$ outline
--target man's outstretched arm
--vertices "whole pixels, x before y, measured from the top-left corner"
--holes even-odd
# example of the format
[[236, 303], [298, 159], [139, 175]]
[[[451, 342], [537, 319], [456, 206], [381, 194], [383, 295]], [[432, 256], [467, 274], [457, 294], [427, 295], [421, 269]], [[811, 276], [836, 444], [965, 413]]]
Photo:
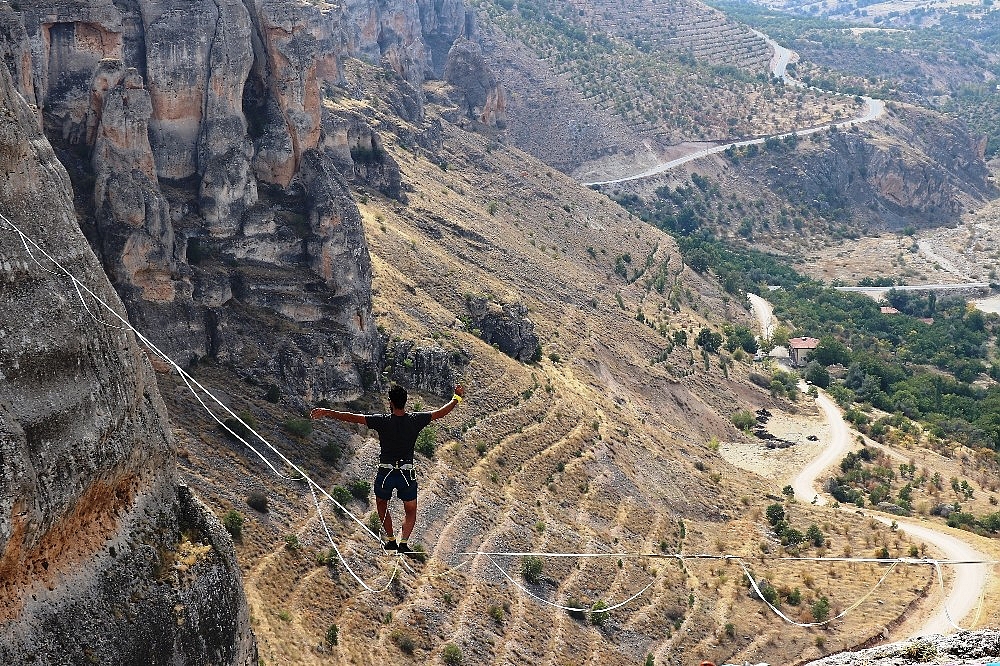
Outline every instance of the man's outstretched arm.
[[315, 408], [310, 413], [310, 418], [314, 419], [325, 418], [330, 418], [350, 423], [365, 424], [366, 420], [364, 415], [347, 412], [342, 412], [330, 409], [320, 408]]
[[453, 398], [447, 403], [431, 414], [431, 421], [442, 418], [450, 413], [464, 398], [465, 391], [464, 386], [458, 385], [455, 389]]

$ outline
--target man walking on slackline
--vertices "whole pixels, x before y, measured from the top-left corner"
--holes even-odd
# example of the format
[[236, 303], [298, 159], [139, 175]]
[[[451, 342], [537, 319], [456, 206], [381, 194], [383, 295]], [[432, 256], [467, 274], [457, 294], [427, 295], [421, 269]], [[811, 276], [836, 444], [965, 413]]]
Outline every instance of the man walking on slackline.
[[[387, 538], [382, 547], [387, 550], [396, 550], [401, 553], [409, 553], [408, 540], [416, 521], [417, 505], [417, 484], [414, 467], [414, 449], [418, 433], [431, 422], [447, 415], [463, 400], [465, 391], [463, 385], [458, 385], [451, 400], [435, 411], [410, 413], [404, 410], [408, 395], [404, 387], [394, 384], [388, 391], [391, 412], [387, 414], [372, 414], [366, 415], [321, 408], [314, 408], [310, 414], [312, 419], [331, 418], [345, 422], [363, 424], [379, 433], [380, 450], [379, 463], [374, 483], [377, 511]], [[392, 519], [388, 512], [388, 504], [394, 488], [403, 504], [405, 515], [402, 530], [401, 540], [397, 543], [394, 535]]]

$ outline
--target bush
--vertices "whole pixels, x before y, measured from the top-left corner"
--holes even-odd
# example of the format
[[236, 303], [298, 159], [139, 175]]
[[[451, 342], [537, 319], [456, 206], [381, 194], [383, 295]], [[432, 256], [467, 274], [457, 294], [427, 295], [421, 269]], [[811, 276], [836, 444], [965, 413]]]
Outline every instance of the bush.
[[342, 455], [342, 449], [337, 443], [330, 443], [323, 446], [320, 450], [320, 456], [323, 461], [331, 465], [335, 465], [340, 459]]
[[354, 478], [347, 484], [347, 488], [351, 495], [361, 500], [368, 500], [371, 489], [370, 483], [366, 480], [359, 478]]
[[462, 653], [460, 648], [453, 643], [448, 643], [444, 648], [442, 652], [442, 656], [444, 663], [448, 666], [459, 666], [462, 662]]
[[396, 630], [390, 637], [393, 643], [397, 645], [401, 651], [408, 655], [412, 655], [416, 649], [416, 644], [412, 636], [402, 631]]
[[584, 603], [575, 597], [569, 597], [563, 605], [574, 610], [568, 610], [567, 613], [573, 619], [582, 621], [586, 619], [586, 607]]
[[325, 638], [328, 645], [333, 646], [338, 645], [339, 631], [338, 627], [336, 623], [331, 624], [326, 633]]
[[768, 506], [766, 510], [766, 516], [768, 521], [772, 526], [776, 526], [780, 522], [784, 520], [785, 516], [783, 505], [776, 503]]
[[296, 534], [292, 534], [284, 536], [284, 539], [286, 548], [293, 551], [297, 551], [301, 548], [301, 544]]
[[606, 611], [607, 605], [602, 601], [598, 601], [593, 604], [590, 613], [590, 621], [592, 625], [598, 626], [602, 626], [610, 613]]
[[256, 425], [256, 421], [248, 413], [242, 412], [239, 418], [230, 417], [224, 420], [223, 425], [219, 427], [225, 432], [226, 436], [233, 440], [237, 440], [241, 438], [246, 441], [250, 441], [250, 439], [253, 435], [251, 429]]
[[543, 560], [537, 556], [526, 556], [522, 558], [521, 568], [521, 572], [524, 578], [531, 584], [539, 584], [543, 569]]
[[504, 621], [505, 617], [504, 611], [502, 607], [498, 605], [491, 605], [488, 611], [489, 616], [498, 624], [502, 625]]
[[415, 445], [415, 451], [429, 458], [433, 458], [436, 450], [436, 445], [437, 429], [433, 426], [427, 426], [419, 433]]
[[273, 384], [269, 384], [266, 390], [264, 398], [269, 402], [274, 403], [278, 403], [281, 397], [281, 392], [278, 386]]
[[286, 420], [283, 424], [283, 428], [288, 432], [300, 438], [306, 438], [312, 433], [313, 429], [312, 421], [307, 418], [294, 417]]
[[250, 492], [246, 503], [253, 509], [261, 513], [268, 513], [268, 499], [265, 493], [256, 490]]
[[750, 410], [740, 410], [731, 415], [731, 420], [734, 425], [741, 430], [748, 431], [756, 424], [756, 416]]
[[813, 605], [811, 610], [815, 621], [820, 622], [827, 620], [829, 618], [830, 608], [830, 602], [826, 596], [821, 596]]
[[244, 520], [241, 514], [234, 510], [230, 510], [224, 517], [222, 522], [224, 527], [232, 536], [237, 541], [241, 539], [242, 535], [242, 528]]

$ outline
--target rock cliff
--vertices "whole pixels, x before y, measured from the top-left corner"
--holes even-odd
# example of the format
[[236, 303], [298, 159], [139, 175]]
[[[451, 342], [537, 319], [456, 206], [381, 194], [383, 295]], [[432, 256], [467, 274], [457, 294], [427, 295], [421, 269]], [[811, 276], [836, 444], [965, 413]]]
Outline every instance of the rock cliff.
[[803, 141], [795, 159], [764, 157], [772, 165], [763, 169], [759, 161], [741, 167], [746, 175], [766, 171], [769, 187], [778, 192], [785, 192], [793, 203], [820, 208], [824, 212], [840, 209], [852, 211], [856, 218], [876, 228], [901, 228], [907, 225], [932, 226], [953, 220], [969, 205], [996, 195], [983, 158], [983, 144], [958, 123], [946, 121], [932, 112], [899, 105], [875, 133], [866, 129], [830, 132], [826, 141]]
[[[110, 318], [91, 300], [88, 310], [77, 298], [71, 282], [36, 252], [34, 261], [6, 221], [0, 221], [0, 298], [5, 306], [0, 328], [0, 664], [257, 664], [257, 655], [232, 541], [210, 512], [177, 481], [174, 443], [168, 434], [167, 419], [150, 364], [132, 335], [94, 320]], [[5, 66], [0, 71], [0, 211], [121, 313], [121, 305], [79, 229], [74, 210], [69, 179], [38, 127], [38, 118], [20, 95]], [[97, 162], [105, 168], [130, 150], [143, 154], [141, 143], [128, 140], [143, 124], [148, 104], [130, 72], [106, 72], [110, 84], [103, 103], [110, 108], [131, 104], [117, 136], [99, 131]], [[107, 195], [105, 202], [126, 222], [137, 222], [127, 201], [116, 201], [121, 185], [106, 179], [97, 187]], [[117, 253], [155, 260], [158, 247], [126, 247], [117, 240], [108, 241]], [[155, 181], [151, 162], [132, 175], [141, 186]]]
[[[82, 227], [135, 322], [180, 361], [210, 357], [231, 364], [241, 373], [285, 385], [288, 393], [310, 399], [356, 395], [380, 377], [375, 367], [382, 355], [371, 312], [371, 269], [366, 242], [349, 185], [370, 188], [396, 199], [406, 198], [397, 165], [384, 149], [375, 123], [368, 115], [324, 103], [329, 98], [356, 95], [344, 77], [344, 62], [362, 57], [387, 67], [403, 123], [424, 124], [420, 86], [428, 77], [443, 78], [457, 41], [486, 88], [465, 91], [470, 111], [490, 125], [504, 122], [504, 98], [494, 76], [466, 39], [476, 34], [472, 15], [461, 0], [353, 1], [337, 6], [293, 0], [86, 0], [28, 0], [15, 6], [0, 1], [0, 53], [24, 99], [38, 104], [45, 131], [73, 180]], [[276, 324], [262, 330], [259, 320]]]

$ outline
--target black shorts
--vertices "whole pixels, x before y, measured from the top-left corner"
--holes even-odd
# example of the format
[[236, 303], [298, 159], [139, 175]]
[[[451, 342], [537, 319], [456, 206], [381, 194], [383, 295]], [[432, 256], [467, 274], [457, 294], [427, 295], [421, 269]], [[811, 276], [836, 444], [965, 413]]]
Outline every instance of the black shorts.
[[404, 470], [396, 468], [389, 469], [380, 467], [377, 472], [373, 486], [375, 496], [379, 499], [386, 500], [391, 499], [394, 488], [399, 499], [405, 502], [416, 500], [417, 496], [417, 482], [414, 470]]

